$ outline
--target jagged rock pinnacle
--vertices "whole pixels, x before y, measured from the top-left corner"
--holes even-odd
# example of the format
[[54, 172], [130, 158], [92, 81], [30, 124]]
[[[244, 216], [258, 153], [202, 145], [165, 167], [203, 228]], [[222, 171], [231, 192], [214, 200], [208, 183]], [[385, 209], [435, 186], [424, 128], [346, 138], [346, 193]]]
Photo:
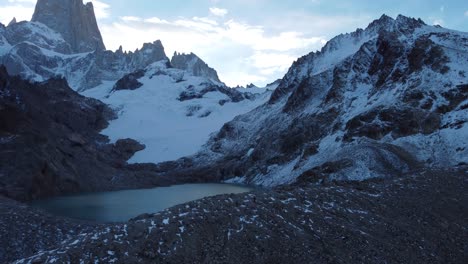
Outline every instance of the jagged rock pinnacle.
[[31, 21], [43, 23], [50, 28], [60, 33], [69, 44], [74, 52], [87, 52], [97, 50], [105, 50], [105, 46], [100, 32], [97, 23], [92, 3], [83, 4], [83, 0], [38, 0], [36, 6], [33, 16]]
[[195, 76], [199, 76], [208, 78], [215, 81], [220, 82], [217, 72], [212, 68], [209, 67], [206, 63], [193, 53], [187, 54], [182, 54], [175, 52], [171, 60], [172, 67], [179, 69], [184, 70], [191, 72]]
[[9, 22], [8, 26], [10, 26], [17, 23], [16, 17], [15, 17]]

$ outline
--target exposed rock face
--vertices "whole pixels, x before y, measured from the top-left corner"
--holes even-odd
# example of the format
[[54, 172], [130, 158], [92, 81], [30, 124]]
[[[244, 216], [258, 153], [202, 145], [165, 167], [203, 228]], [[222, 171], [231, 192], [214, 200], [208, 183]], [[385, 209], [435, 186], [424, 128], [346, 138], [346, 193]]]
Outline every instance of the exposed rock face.
[[400, 16], [396, 20], [383, 15], [364, 30], [360, 29], [352, 33], [338, 36], [325, 45], [322, 51], [304, 56], [294, 63], [273, 94], [268, 104], [260, 107], [225, 124], [218, 134], [212, 137], [204, 150], [190, 158], [191, 162], [199, 165], [188, 168], [180, 167], [180, 173], [190, 173], [200, 175], [210, 175], [217, 180], [227, 180], [273, 186], [292, 183], [299, 177], [315, 181], [321, 181], [335, 179], [360, 180], [371, 177], [391, 177], [422, 166], [449, 167], [468, 162], [468, 139], [465, 135], [468, 130], [468, 97], [466, 71], [468, 56], [468, 34], [425, 25], [422, 21]]
[[[156, 62], [163, 61], [167, 64], [170, 62], [166, 55], [161, 41], [157, 40], [152, 43], [145, 43], [142, 48], [132, 52], [122, 52], [122, 50], [117, 50], [116, 52], [108, 51], [98, 51], [86, 55], [86, 57], [78, 56], [73, 60], [73, 67], [81, 71], [75, 72], [66, 70], [66, 76], [67, 79], [77, 80], [74, 83], [73, 88], [79, 91], [83, 91], [94, 87], [101, 84], [104, 81], [117, 81], [127, 74], [139, 71]], [[83, 63], [89, 63], [85, 68]]]
[[215, 69], [209, 67], [206, 63], [193, 53], [187, 54], [182, 54], [175, 52], [171, 60], [171, 65], [175, 68], [187, 71], [191, 73], [195, 76], [205, 77], [214, 81], [221, 83], [221, 82]]
[[118, 81], [116, 83], [113, 88], [113, 91], [126, 90], [134, 90], [140, 88], [143, 84], [137, 80], [145, 75], [145, 70], [141, 70], [136, 72], [132, 73], [126, 75]]
[[223, 100], [219, 101], [219, 104], [223, 105], [228, 102], [232, 102], [236, 103], [242, 101], [246, 99], [254, 99], [254, 95], [251, 95], [246, 93], [244, 94], [234, 89], [229, 88], [222, 86], [211, 84], [212, 85], [207, 85], [207, 87], [201, 90], [195, 90], [193, 86], [182, 92], [179, 97], [178, 100], [182, 102], [184, 101], [196, 99], [200, 99], [208, 93], [213, 92], [219, 92], [228, 96], [230, 100]]
[[67, 42], [71, 45], [72, 51], [77, 53], [86, 52], [97, 50], [105, 50], [105, 46], [97, 24], [92, 3], [90, 2], [84, 5], [82, 0], [38, 0], [31, 22], [39, 22], [60, 33]]

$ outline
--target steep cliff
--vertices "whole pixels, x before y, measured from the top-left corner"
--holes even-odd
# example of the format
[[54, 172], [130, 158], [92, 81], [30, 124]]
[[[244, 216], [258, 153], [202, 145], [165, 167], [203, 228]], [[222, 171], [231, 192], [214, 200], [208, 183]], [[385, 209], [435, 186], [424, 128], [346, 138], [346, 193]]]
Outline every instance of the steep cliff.
[[39, 22], [60, 33], [67, 42], [71, 45], [72, 51], [77, 53], [86, 52], [97, 50], [105, 50], [105, 46], [100, 32], [97, 23], [94, 12], [93, 4], [90, 2], [85, 5], [83, 4], [82, 0], [38, 0], [31, 22]]

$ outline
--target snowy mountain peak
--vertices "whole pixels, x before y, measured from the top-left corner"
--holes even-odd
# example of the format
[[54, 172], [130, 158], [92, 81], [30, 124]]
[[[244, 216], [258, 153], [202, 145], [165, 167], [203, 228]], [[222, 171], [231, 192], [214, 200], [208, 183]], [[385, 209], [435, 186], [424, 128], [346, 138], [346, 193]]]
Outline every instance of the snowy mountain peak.
[[379, 28], [389, 28], [394, 24], [395, 20], [391, 17], [385, 14], [383, 14], [380, 18], [375, 20], [370, 23], [366, 29]]
[[418, 27], [419, 27], [427, 24], [424, 21], [419, 18], [417, 19], [405, 16], [400, 14], [400, 15], [397, 16], [396, 22], [401, 25], [402, 24], [410, 24], [414, 25]]
[[369, 25], [365, 30], [365, 31], [374, 33], [378, 33], [382, 31], [399, 31], [399, 32], [407, 35], [412, 34], [414, 30], [421, 27], [427, 25], [421, 19], [417, 19], [409, 17], [402, 15], [398, 15], [396, 19], [394, 19], [384, 14], [379, 19], [375, 20], [371, 23]]
[[92, 3], [83, 4], [83, 0], [38, 0], [35, 9], [31, 22], [39, 22], [60, 33], [66, 41], [70, 44], [72, 51], [77, 53], [86, 52], [97, 50], [105, 50], [105, 46], [100, 32], [97, 23]]
[[139, 70], [155, 62], [162, 61], [170, 61], [166, 55], [164, 47], [161, 41], [159, 40], [150, 43], [144, 43], [140, 51], [137, 49], [133, 55], [133, 64], [136, 70]]
[[198, 56], [193, 53], [187, 54], [179, 53], [175, 52], [171, 60], [172, 67], [179, 69], [184, 70], [189, 72], [195, 76], [201, 77], [205, 77], [216, 82], [221, 83], [217, 73], [214, 69], [210, 67], [202, 60]]
[[393, 32], [397, 35], [411, 36], [417, 28], [421, 28], [427, 25], [420, 19], [411, 18], [401, 15], [394, 19], [384, 14], [379, 19], [372, 21], [366, 29], [358, 29], [351, 33], [341, 34], [333, 38], [318, 52], [312, 52], [298, 59], [292, 66], [271, 98], [270, 103], [275, 103], [291, 91], [292, 87], [297, 86], [304, 77], [319, 74], [333, 68], [340, 63], [357, 52], [365, 43], [378, 38], [378, 36], [386, 32]]

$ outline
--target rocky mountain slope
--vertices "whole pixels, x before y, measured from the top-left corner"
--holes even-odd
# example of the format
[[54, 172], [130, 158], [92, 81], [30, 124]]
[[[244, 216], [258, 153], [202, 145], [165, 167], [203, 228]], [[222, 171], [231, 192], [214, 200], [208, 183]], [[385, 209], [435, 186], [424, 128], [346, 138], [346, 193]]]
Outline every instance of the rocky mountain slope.
[[425, 25], [423, 21], [401, 16], [395, 19], [384, 15], [364, 29], [338, 36], [327, 43], [321, 51], [304, 56], [295, 62], [272, 95], [268, 103], [225, 124], [221, 131], [211, 138], [204, 151], [190, 158], [191, 167], [179, 166], [180, 173], [196, 172], [200, 175], [212, 175], [213, 179], [271, 186], [293, 183], [297, 180], [315, 182], [332, 179], [355, 180], [399, 175], [420, 167], [447, 167], [468, 163], [468, 80], [467, 76], [468, 56], [468, 33]]

